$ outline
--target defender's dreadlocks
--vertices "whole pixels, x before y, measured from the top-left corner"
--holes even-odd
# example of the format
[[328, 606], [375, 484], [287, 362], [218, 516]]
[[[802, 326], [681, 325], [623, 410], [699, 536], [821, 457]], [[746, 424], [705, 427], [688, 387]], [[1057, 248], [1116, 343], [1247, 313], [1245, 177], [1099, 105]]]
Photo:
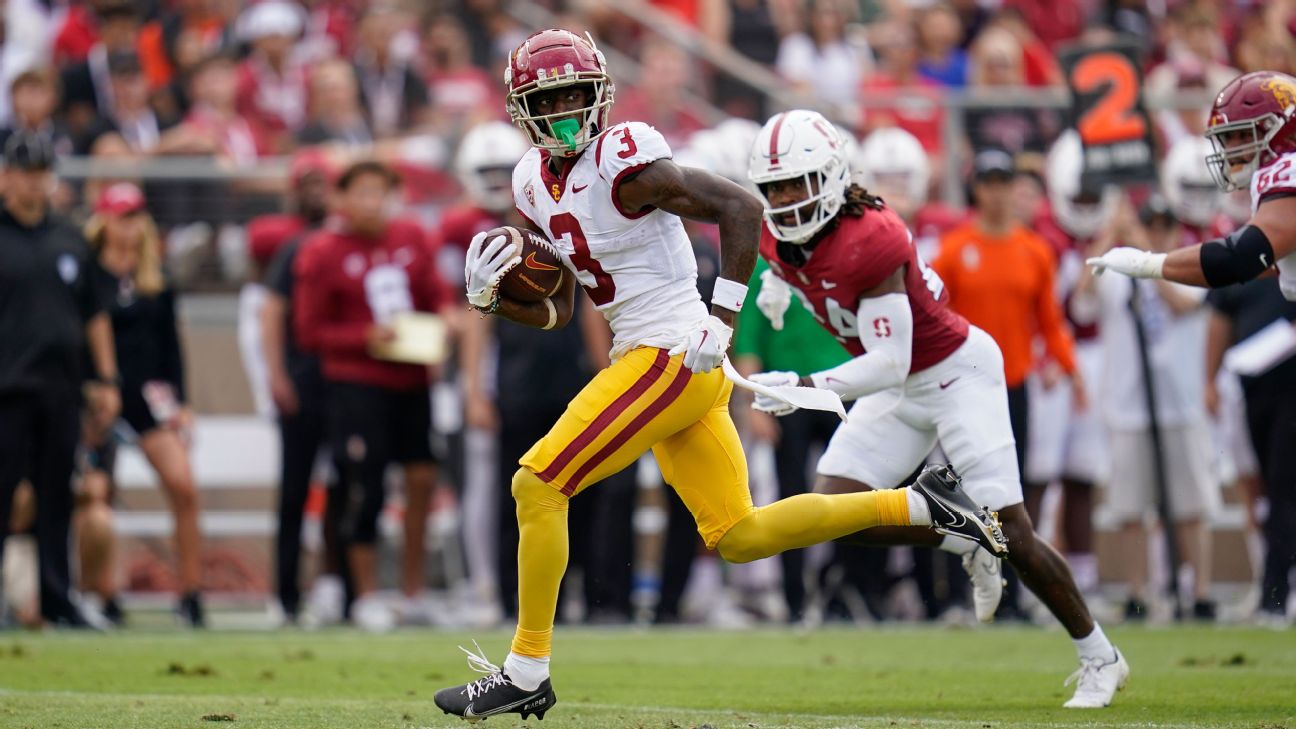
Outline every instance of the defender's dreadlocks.
[[864, 187], [852, 182], [847, 189], [845, 195], [846, 200], [843, 209], [846, 214], [857, 218], [863, 216], [866, 209], [881, 210], [885, 207], [883, 199], [870, 193]]

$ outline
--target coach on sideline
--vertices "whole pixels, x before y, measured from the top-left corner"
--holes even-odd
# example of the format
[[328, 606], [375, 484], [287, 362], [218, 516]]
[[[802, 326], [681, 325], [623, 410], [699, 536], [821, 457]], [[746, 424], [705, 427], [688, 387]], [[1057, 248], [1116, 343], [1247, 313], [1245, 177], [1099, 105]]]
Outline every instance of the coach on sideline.
[[[69, 527], [73, 506], [71, 478], [79, 435], [83, 380], [90, 379], [85, 389], [90, 413], [97, 424], [105, 428], [118, 416], [120, 397], [112, 331], [106, 308], [105, 288], [94, 286], [93, 258], [79, 229], [49, 211], [55, 156], [51, 140], [37, 132], [15, 132], [4, 145], [3, 202], [0, 206], [0, 548], [6, 534], [14, 491], [24, 476], [32, 482], [38, 503], [36, 529], [40, 575], [40, 612], [46, 621], [71, 627], [87, 627], [87, 618], [73, 601], [70, 590]], [[87, 347], [93, 370], [85, 372]]]

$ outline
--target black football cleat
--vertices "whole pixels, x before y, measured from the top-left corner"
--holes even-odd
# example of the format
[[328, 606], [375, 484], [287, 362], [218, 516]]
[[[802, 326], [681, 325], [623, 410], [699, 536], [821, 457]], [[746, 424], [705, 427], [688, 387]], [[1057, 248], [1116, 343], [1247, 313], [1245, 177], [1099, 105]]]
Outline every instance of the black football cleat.
[[455, 715], [474, 723], [499, 714], [518, 713], [524, 721], [533, 715], [539, 720], [543, 720], [545, 714], [557, 702], [550, 679], [546, 678], [535, 690], [528, 691], [516, 686], [501, 669], [484, 658], [479, 647], [476, 654], [461, 647], [467, 655], [470, 667], [484, 675], [480, 678], [466, 684], [442, 689], [435, 694], [434, 701], [445, 713]]
[[924, 469], [911, 488], [926, 500], [931, 516], [933, 529], [940, 534], [960, 536], [974, 541], [996, 556], [1003, 557], [1008, 553], [1007, 541], [999, 524], [997, 514], [982, 507], [977, 507], [959, 487], [961, 479], [951, 466], [932, 465]]

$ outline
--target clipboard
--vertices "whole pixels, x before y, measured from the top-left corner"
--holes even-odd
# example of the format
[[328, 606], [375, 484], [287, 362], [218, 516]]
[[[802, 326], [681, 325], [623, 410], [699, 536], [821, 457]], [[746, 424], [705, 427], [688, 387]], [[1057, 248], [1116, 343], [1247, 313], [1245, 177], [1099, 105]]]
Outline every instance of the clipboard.
[[393, 340], [370, 349], [371, 356], [382, 360], [421, 365], [433, 365], [443, 363], [448, 355], [448, 329], [444, 320], [439, 316], [430, 313], [408, 311], [394, 315], [390, 324], [396, 336]]

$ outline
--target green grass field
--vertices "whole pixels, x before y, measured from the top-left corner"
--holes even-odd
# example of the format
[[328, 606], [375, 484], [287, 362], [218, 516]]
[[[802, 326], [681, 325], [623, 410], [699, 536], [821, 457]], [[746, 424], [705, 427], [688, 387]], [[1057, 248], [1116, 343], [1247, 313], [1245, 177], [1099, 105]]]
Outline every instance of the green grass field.
[[[1017, 727], [1246, 727], [1252, 729], [1296, 729], [1296, 634], [1237, 629], [1185, 628], [1111, 631], [1133, 667], [1131, 682], [1110, 710], [1076, 713], [1059, 708], [1069, 693], [1061, 684], [1074, 667], [1073, 649], [1062, 633], [1020, 627], [972, 631], [906, 628], [890, 630], [833, 629], [804, 635], [788, 631], [741, 632], [559, 630], [554, 678], [559, 703], [543, 722], [495, 718], [484, 725], [616, 729], [732, 729], [864, 727], [1007, 729]], [[0, 726], [47, 729], [184, 728], [278, 729], [463, 727], [463, 721], [442, 715], [430, 699], [437, 688], [472, 677], [456, 645], [471, 645], [468, 636], [431, 632], [403, 632], [377, 637], [340, 630], [270, 634], [242, 633], [0, 634]], [[477, 636], [490, 657], [503, 659], [508, 635], [497, 632]]]

